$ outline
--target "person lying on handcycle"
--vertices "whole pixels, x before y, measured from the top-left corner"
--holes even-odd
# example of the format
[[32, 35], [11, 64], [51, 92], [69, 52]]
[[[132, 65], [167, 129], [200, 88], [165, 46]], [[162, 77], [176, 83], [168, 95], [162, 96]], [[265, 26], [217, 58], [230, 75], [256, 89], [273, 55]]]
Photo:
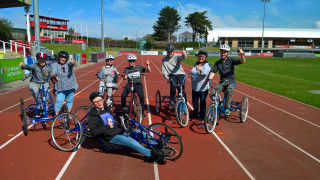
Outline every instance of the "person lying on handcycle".
[[105, 108], [101, 92], [92, 92], [89, 97], [90, 100], [95, 107], [89, 112], [88, 118], [87, 116], [88, 122], [88, 126], [92, 135], [95, 137], [99, 137], [111, 144], [128, 147], [138, 152], [154, 161], [161, 163], [165, 163], [165, 156], [163, 150], [156, 149], [152, 150], [147, 148], [139, 143], [134, 139], [121, 127], [120, 123], [116, 121], [114, 116], [112, 112], [109, 108]]
[[121, 102], [122, 108], [124, 108], [126, 103], [126, 99], [127, 95], [131, 92], [131, 89], [128, 87], [131, 87], [131, 81], [133, 78], [133, 84], [135, 92], [138, 94], [142, 108], [143, 112], [142, 113], [143, 118], [145, 118], [146, 117], [144, 113], [144, 98], [145, 100], [143, 88], [141, 77], [147, 70], [147, 72], [151, 72], [148, 59], [146, 62], [147, 68], [146, 68], [143, 66], [139, 65], [135, 65], [135, 60], [136, 62], [137, 58], [134, 54], [130, 54], [127, 56], [128, 64], [129, 62], [129, 66], [124, 69], [123, 74], [123, 79], [126, 80], [128, 79], [128, 82], [125, 87], [121, 95]]
[[[28, 86], [34, 99], [36, 100], [38, 92], [42, 89], [40, 82], [47, 82], [44, 85], [46, 91], [49, 91], [49, 85], [48, 78], [51, 78], [53, 82], [54, 81], [54, 77], [52, 73], [52, 69], [51, 66], [46, 64], [46, 60], [48, 59], [47, 53], [40, 52], [36, 54], [36, 57], [38, 62], [30, 65], [28, 65], [23, 62], [22, 61], [19, 65], [22, 69], [26, 69], [32, 71], [32, 77], [29, 83], [28, 82]], [[42, 100], [40, 97], [38, 102], [39, 106], [36, 108], [41, 109], [42, 109]], [[47, 102], [49, 99], [49, 95], [47, 92], [46, 96]]]

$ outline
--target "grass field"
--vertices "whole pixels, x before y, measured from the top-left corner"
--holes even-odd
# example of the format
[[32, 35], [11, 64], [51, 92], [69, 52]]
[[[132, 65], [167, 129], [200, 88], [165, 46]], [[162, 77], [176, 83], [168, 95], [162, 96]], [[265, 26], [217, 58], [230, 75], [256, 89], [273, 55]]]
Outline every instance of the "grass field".
[[[320, 59], [302, 59], [298, 58], [294, 59], [284, 58], [268, 58], [246, 57], [246, 63], [235, 67], [235, 72], [236, 80], [271, 92], [288, 97], [307, 104], [320, 108]], [[197, 62], [197, 57], [188, 57], [185, 63], [191, 65], [193, 65], [196, 60]], [[212, 67], [219, 57], [209, 57], [208, 60]], [[313, 91], [319, 92], [317, 94], [311, 92]]]

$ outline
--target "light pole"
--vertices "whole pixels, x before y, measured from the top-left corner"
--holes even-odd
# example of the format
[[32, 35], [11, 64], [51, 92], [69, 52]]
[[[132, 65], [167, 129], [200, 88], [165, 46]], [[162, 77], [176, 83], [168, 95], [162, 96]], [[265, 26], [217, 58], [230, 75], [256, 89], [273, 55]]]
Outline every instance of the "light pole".
[[51, 26], [51, 9], [48, 9], [49, 13], [50, 22], [49, 20], [50, 28], [50, 40], [52, 44], [52, 39]]
[[103, 19], [103, 0], [101, 0], [101, 42], [102, 52], [104, 52], [104, 33], [103, 26], [104, 28]]
[[138, 43], [137, 34], [137, 30], [136, 32], [136, 49], [138, 49]]
[[266, 3], [270, 2], [270, 0], [261, 0], [261, 2], [264, 2], [264, 9], [263, 24], [262, 35], [261, 50], [261, 55], [263, 53], [264, 41], [263, 37], [264, 35], [264, 29], [265, 15]]

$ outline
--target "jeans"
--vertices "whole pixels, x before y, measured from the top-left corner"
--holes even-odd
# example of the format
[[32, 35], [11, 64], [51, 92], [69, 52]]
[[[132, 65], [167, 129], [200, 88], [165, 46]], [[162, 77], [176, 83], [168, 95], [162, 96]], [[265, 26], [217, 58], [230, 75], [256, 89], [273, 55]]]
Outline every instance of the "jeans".
[[128, 147], [150, 158], [151, 156], [151, 150], [147, 148], [139, 143], [134, 139], [131, 137], [125, 132], [125, 133], [114, 136], [109, 142], [110, 143], [114, 144]]
[[64, 101], [65, 99], [66, 101], [66, 103], [69, 110], [72, 109], [74, 96], [75, 90], [76, 89], [69, 89], [71, 90], [61, 91], [57, 92], [56, 100], [55, 105], [55, 111], [60, 111], [61, 108]]
[[[199, 115], [201, 119], [204, 119], [205, 115], [206, 105], [206, 99], [208, 94], [208, 90], [200, 92], [194, 91], [192, 91], [192, 100], [194, 111], [193, 109], [193, 114], [196, 118]], [[199, 98], [200, 100], [200, 114], [197, 112], [199, 112], [198, 108], [199, 110]]]

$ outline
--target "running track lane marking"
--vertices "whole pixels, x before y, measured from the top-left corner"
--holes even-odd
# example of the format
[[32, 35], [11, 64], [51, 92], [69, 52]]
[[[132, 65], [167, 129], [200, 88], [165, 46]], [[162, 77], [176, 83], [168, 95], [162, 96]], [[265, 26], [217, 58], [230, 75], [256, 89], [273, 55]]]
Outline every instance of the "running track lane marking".
[[320, 163], [320, 160], [315, 157], [301, 148], [296, 145], [285, 138], [281, 136], [264, 125], [253, 118], [249, 116], [247, 116], [251, 119], [256, 123], [264, 128], [270, 132], [286, 142], [292, 146], [300, 151], [313, 159], [317, 162]]
[[318, 125], [309, 121], [305, 119], [295, 115], [291, 113], [277, 107], [263, 101], [253, 97], [249, 95], [244, 93], [237, 90], [236, 91], [247, 96], [248, 97], [249, 97], [260, 102], [276, 109], [283, 112], [296, 118], [306, 122], [310, 124], [319, 128], [320, 128], [320, 125]]
[[212, 133], [220, 143], [227, 151], [233, 158], [244, 171], [249, 177], [252, 180], [256, 179], [251, 175], [251, 174], [244, 166], [237, 158], [232, 152], [223, 142], [214, 131]]
[[[149, 125], [153, 124], [152, 123], [150, 110], [149, 103], [148, 94], [146, 80], [145, 75], [144, 77], [144, 82], [145, 86], [146, 98], [147, 108], [149, 121]], [[160, 179], [159, 177], [159, 173], [158, 166], [156, 162], [153, 163], [154, 171], [155, 180], [159, 180]], [[142, 59], [142, 64], [143, 62], [143, 57]]]

